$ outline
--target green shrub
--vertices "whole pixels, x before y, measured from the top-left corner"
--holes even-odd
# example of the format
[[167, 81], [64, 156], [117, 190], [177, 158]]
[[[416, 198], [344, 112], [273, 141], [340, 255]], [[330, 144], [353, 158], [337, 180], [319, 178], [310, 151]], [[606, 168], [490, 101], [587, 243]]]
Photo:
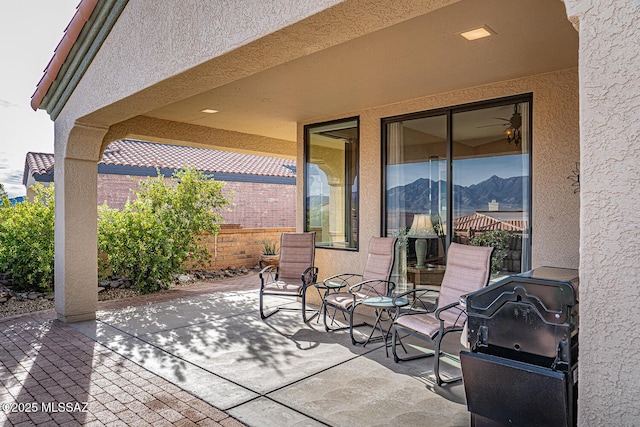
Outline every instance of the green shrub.
[[2, 197], [2, 204], [0, 208], [0, 272], [7, 272], [11, 274], [12, 282], [17, 290], [26, 291], [42, 291], [49, 292], [53, 291], [54, 271], [54, 207], [53, 186], [46, 188], [39, 183], [34, 186], [35, 196], [33, 201], [20, 203], [12, 206], [4, 193]]
[[220, 213], [229, 203], [222, 193], [223, 184], [190, 167], [174, 174], [175, 182], [166, 182], [159, 172], [157, 177], [140, 182], [140, 190], [134, 192], [138, 197], [132, 202], [128, 202], [122, 211], [113, 210], [104, 205], [99, 208], [98, 235], [99, 251], [104, 255], [101, 259], [101, 273], [128, 277], [138, 290], [144, 293], [153, 292], [168, 287], [174, 274], [181, 272], [185, 262], [202, 263], [210, 258], [209, 252], [201, 242], [201, 237], [204, 233], [217, 234], [223, 221]]
[[476, 246], [495, 247], [491, 262], [491, 266], [492, 274], [502, 271], [504, 258], [508, 255], [508, 247], [509, 239], [513, 234], [507, 231], [495, 230], [497, 231], [487, 231], [474, 237], [470, 240], [470, 244]]

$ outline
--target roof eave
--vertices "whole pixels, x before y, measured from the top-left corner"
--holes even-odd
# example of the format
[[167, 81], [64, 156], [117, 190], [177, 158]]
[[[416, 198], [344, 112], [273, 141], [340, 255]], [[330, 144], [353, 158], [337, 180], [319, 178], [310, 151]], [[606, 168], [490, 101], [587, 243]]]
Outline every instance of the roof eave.
[[45, 109], [54, 121], [66, 103], [86, 71], [129, 0], [82, 0], [77, 9], [76, 13], [67, 27], [65, 35], [56, 49], [53, 57], [45, 69], [44, 74], [32, 96], [31, 105], [34, 110]]

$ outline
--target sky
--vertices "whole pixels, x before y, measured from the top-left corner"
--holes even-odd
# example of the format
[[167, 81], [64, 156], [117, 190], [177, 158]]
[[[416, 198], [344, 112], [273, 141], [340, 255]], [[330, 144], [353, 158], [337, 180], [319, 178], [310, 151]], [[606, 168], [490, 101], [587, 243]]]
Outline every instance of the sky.
[[53, 153], [54, 136], [53, 123], [46, 112], [42, 110], [34, 112], [30, 105], [30, 100], [47, 64], [53, 55], [55, 48], [64, 35], [64, 30], [74, 14], [80, 0], [0, 0], [0, 180], [10, 197], [24, 195], [26, 191], [22, 183], [26, 152], [38, 152]]

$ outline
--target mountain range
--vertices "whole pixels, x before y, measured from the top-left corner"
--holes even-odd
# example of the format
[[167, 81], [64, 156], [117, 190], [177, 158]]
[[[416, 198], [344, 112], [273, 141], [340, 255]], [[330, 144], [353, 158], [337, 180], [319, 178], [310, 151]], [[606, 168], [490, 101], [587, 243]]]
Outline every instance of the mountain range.
[[[500, 210], [523, 210], [523, 190], [524, 176], [501, 178], [495, 175], [480, 183], [467, 186], [454, 185], [454, 200], [457, 215], [472, 213], [478, 210], [487, 210], [489, 202], [493, 200], [498, 201]], [[439, 188], [445, 194], [446, 185], [445, 181], [432, 181], [425, 178], [421, 178], [413, 182], [402, 186], [397, 186], [387, 190], [387, 209], [390, 211], [394, 210], [410, 212], [424, 212], [425, 210], [438, 211], [438, 204]], [[431, 193], [431, 202], [429, 202], [429, 193]]]

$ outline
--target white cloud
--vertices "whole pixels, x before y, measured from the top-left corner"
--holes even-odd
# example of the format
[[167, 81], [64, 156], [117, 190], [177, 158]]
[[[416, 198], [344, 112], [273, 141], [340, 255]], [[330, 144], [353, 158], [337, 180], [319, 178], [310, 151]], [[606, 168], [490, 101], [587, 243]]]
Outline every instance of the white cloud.
[[4, 184], [11, 197], [26, 194], [21, 181], [27, 151], [53, 153], [54, 138], [53, 123], [44, 111], [33, 112], [30, 107], [30, 100], [45, 67], [51, 58], [56, 46], [64, 34], [64, 29], [75, 12], [79, 0], [60, 0], [50, 1], [34, 0], [4, 1], [0, 0], [0, 36], [3, 65], [0, 69], [0, 149], [0, 182]]
[[3, 185], [5, 190], [9, 196], [9, 197], [13, 197], [25, 195], [26, 191], [24, 185], [22, 184], [23, 170], [9, 169], [5, 167], [0, 169], [0, 181]]
[[21, 108], [21, 106], [12, 102], [2, 99], [0, 99], [0, 107], [7, 108]]

